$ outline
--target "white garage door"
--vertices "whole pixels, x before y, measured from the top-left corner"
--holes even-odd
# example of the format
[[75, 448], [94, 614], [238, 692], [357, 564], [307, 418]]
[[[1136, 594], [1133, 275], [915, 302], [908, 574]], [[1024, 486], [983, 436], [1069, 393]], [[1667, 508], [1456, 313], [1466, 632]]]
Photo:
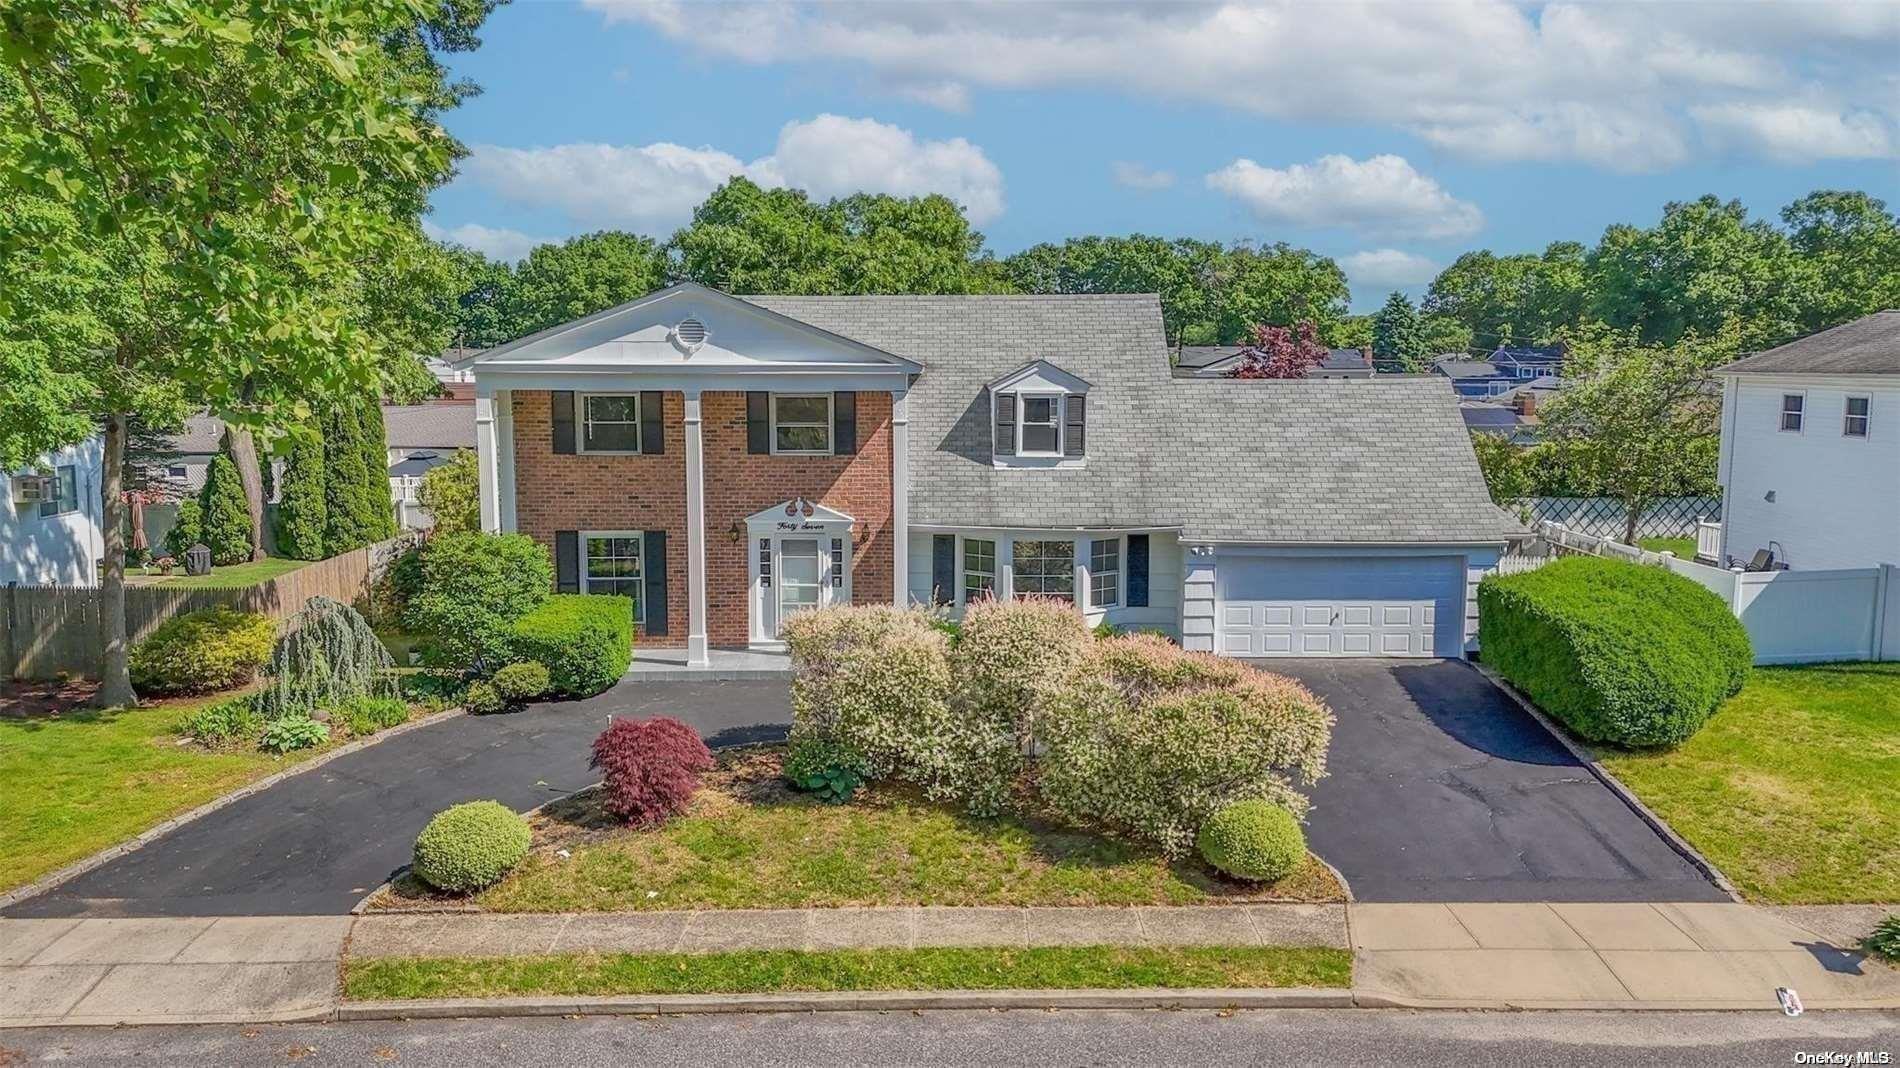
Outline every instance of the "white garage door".
[[1216, 649], [1231, 656], [1368, 656], [1413, 657], [1456, 656], [1462, 653], [1464, 579], [1462, 557], [1315, 557], [1222, 555], [1216, 565]]

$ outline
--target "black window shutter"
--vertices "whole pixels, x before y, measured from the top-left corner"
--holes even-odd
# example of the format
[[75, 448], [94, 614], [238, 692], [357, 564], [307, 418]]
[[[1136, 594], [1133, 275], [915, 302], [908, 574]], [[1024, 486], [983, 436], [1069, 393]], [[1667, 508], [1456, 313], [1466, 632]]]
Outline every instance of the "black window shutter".
[[933, 534], [932, 547], [932, 601], [937, 604], [949, 604], [955, 601], [955, 536], [950, 534]]
[[770, 453], [769, 393], [749, 390], [746, 395], [747, 429], [747, 453], [752, 454], [765, 454]]
[[1127, 593], [1126, 604], [1131, 607], [1147, 607], [1149, 602], [1150, 534], [1128, 534], [1127, 543]]
[[552, 450], [555, 454], [576, 454], [575, 414], [575, 394], [571, 391], [555, 391], [550, 394], [551, 408]]
[[994, 453], [1000, 456], [1013, 456], [1015, 452], [1016, 395], [1010, 393], [1001, 393], [996, 395], [995, 404]]
[[857, 449], [856, 393], [849, 391], [839, 391], [833, 395], [833, 410], [834, 436], [833, 451], [835, 455], [856, 455]]
[[579, 576], [579, 554], [578, 533], [574, 531], [557, 531], [554, 539], [556, 580], [557, 592], [580, 593]]
[[1071, 394], [1067, 396], [1066, 430], [1064, 448], [1064, 455], [1070, 457], [1085, 457], [1086, 441], [1086, 397], [1079, 394]]
[[666, 536], [665, 531], [649, 531], [644, 534], [643, 559], [644, 617], [642, 633], [647, 636], [663, 636], [667, 634], [668, 614], [667, 589]]
[[640, 447], [642, 454], [659, 455], [664, 453], [664, 435], [663, 431], [664, 395], [662, 391], [642, 391], [639, 395]]

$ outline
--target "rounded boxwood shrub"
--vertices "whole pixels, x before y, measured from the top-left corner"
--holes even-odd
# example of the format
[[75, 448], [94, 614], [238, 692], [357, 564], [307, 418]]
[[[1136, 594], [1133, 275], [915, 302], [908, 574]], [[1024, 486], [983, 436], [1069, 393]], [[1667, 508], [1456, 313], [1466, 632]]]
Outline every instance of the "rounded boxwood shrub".
[[496, 691], [502, 699], [511, 703], [529, 700], [542, 696], [548, 690], [550, 681], [549, 668], [537, 661], [529, 660], [508, 665], [497, 671], [490, 681]]
[[614, 719], [592, 744], [590, 767], [602, 773], [606, 807], [610, 813], [636, 827], [655, 827], [684, 810], [698, 787], [700, 775], [714, 766], [712, 755], [694, 730], [675, 718], [659, 717], [644, 720]]
[[415, 841], [412, 870], [419, 879], [440, 890], [456, 893], [471, 893], [497, 882], [525, 858], [531, 843], [531, 831], [526, 819], [495, 800], [482, 800], [455, 805], [434, 816]]
[[632, 659], [633, 628], [632, 603], [627, 597], [610, 595], [555, 594], [512, 623], [508, 637], [511, 654], [519, 659], [536, 661], [546, 666], [549, 681], [544, 691], [574, 697], [590, 696], [607, 690], [625, 674]]
[[491, 682], [484, 680], [478, 680], [468, 685], [463, 698], [463, 705], [471, 714], [489, 714], [503, 711], [507, 706], [507, 702]]
[[1302, 830], [1292, 812], [1266, 801], [1255, 799], [1233, 803], [1217, 811], [1202, 827], [1197, 838], [1197, 847], [1208, 864], [1231, 876], [1258, 881], [1275, 881], [1293, 873], [1304, 859], [1307, 852]]
[[168, 620], [132, 648], [129, 660], [130, 679], [138, 690], [150, 693], [197, 694], [232, 688], [250, 683], [270, 654], [277, 624], [266, 616], [220, 607], [181, 614]]
[[1689, 738], [1746, 681], [1754, 656], [1745, 630], [1720, 598], [1703, 587], [1664, 568], [1588, 556], [1567, 556], [1529, 573], [1488, 577], [1479, 585], [1480, 643], [1483, 659], [1548, 713], [1586, 740], [1630, 747], [1670, 746]]

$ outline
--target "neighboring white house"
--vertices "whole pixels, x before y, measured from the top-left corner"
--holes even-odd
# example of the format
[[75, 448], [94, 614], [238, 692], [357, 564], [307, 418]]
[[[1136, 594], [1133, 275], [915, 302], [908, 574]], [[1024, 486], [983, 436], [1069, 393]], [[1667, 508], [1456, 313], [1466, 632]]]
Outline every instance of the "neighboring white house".
[[98, 563], [103, 554], [101, 483], [103, 440], [95, 437], [49, 454], [35, 467], [7, 473], [5, 492], [0, 498], [0, 585], [47, 586], [94, 586], [99, 582]]
[[432, 468], [451, 459], [457, 450], [475, 450], [475, 407], [472, 401], [439, 400], [419, 405], [383, 405], [390, 490], [401, 527], [419, 530], [433, 525], [433, 517], [419, 505], [419, 492], [423, 476]]
[[1876, 313], [1745, 358], [1722, 368], [1724, 389], [1719, 476], [1724, 490], [1722, 562], [1746, 566], [1762, 551], [1772, 552], [1775, 565], [1801, 570], [1861, 568], [1900, 561], [1900, 309]]

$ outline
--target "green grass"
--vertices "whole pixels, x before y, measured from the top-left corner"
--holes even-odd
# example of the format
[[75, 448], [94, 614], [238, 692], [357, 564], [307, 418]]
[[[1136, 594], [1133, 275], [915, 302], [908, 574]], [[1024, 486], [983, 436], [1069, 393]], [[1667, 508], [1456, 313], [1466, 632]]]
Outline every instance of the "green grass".
[[127, 710], [69, 712], [56, 718], [0, 719], [0, 784], [4, 784], [4, 801], [0, 803], [0, 890], [16, 887], [137, 834], [169, 818], [308, 756], [309, 752], [279, 758], [256, 752], [210, 752], [180, 742], [173, 729], [193, 709], [219, 697]]
[[247, 586], [280, 576], [307, 566], [309, 561], [271, 557], [266, 559], [233, 565], [215, 566], [209, 574], [198, 576], [189, 576], [185, 574], [181, 563], [170, 576], [161, 575], [154, 571], [149, 577], [128, 569], [128, 577], [140, 585], [153, 585], [173, 589]]
[[1696, 557], [1697, 546], [1696, 539], [1692, 537], [1673, 538], [1661, 537], [1638, 537], [1638, 547], [1653, 552], [1673, 552], [1679, 559], [1692, 560]]
[[709, 954], [571, 955], [519, 958], [387, 958], [352, 960], [345, 965], [345, 996], [356, 1000], [553, 995], [567, 996], [808, 991], [1187, 988], [1346, 987], [1351, 981], [1352, 959], [1347, 950], [1315, 947], [1090, 947], [893, 949], [825, 951], [747, 951]]
[[628, 911], [691, 908], [830, 907], [852, 905], [1085, 905], [1189, 904], [1236, 898], [1341, 901], [1338, 885], [1316, 861], [1266, 889], [1226, 880], [1194, 858], [1171, 862], [1146, 848], [1086, 832], [1012, 818], [976, 819], [897, 789], [868, 790], [846, 806], [825, 805], [787, 789], [779, 778], [778, 751], [727, 753], [687, 814], [654, 831], [633, 831], [614, 824], [599, 811], [592, 791], [537, 816], [536, 850], [514, 873], [473, 900], [486, 910], [502, 912]]
[[1855, 663], [1757, 669], [1742, 692], [1727, 702], [1700, 732], [1671, 752], [1637, 754], [1604, 750], [1602, 762], [1755, 901], [1780, 904], [1900, 901], [1900, 663]]

